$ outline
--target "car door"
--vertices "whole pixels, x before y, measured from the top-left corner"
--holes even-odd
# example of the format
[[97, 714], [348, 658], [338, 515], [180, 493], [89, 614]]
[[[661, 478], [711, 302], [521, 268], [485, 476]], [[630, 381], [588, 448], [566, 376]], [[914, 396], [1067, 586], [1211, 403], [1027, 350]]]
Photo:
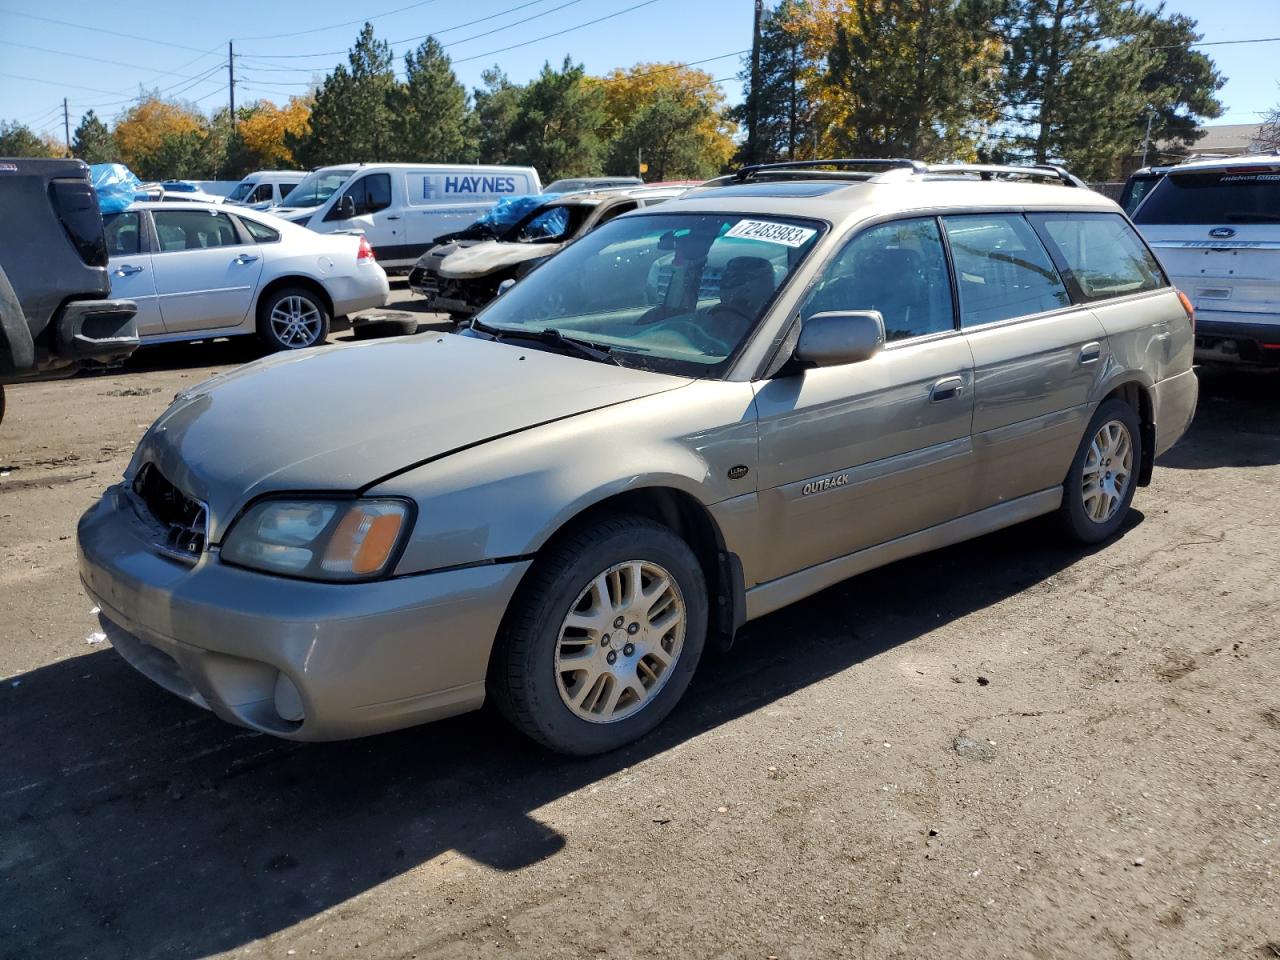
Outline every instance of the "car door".
[[113, 297], [131, 300], [137, 304], [136, 322], [139, 336], [145, 338], [163, 334], [165, 330], [158, 301], [148, 234], [143, 214], [135, 209], [103, 216], [109, 260], [108, 268]]
[[975, 460], [970, 508], [976, 510], [1062, 484], [1089, 416], [1088, 403], [1095, 382], [1106, 365], [1108, 345], [1105, 329], [1088, 307], [1073, 304], [1064, 281], [1030, 223], [1021, 213], [957, 215], [943, 218], [957, 282], [962, 327], [974, 359], [973, 441]]
[[248, 238], [243, 236], [230, 216], [216, 210], [158, 209], [151, 212], [157, 244], [152, 258], [157, 295], [165, 328], [167, 333], [234, 327], [246, 323], [262, 272], [261, 252]]
[[827, 265], [800, 310], [801, 319], [826, 311], [878, 310], [885, 319], [887, 346], [871, 359], [849, 365], [808, 369], [759, 383], [756, 392], [760, 447], [758, 488], [771, 551], [753, 580], [766, 581], [951, 519], [963, 511], [962, 491], [971, 468], [972, 361], [967, 343], [956, 328], [950, 278], [938, 221], [930, 216], [883, 223], [859, 232]]
[[[324, 217], [329, 230], [357, 230], [364, 233], [380, 261], [404, 259], [409, 256], [405, 232], [402, 204], [393, 204], [393, 180], [389, 173], [369, 173], [354, 180]], [[344, 216], [349, 211], [353, 216]]]

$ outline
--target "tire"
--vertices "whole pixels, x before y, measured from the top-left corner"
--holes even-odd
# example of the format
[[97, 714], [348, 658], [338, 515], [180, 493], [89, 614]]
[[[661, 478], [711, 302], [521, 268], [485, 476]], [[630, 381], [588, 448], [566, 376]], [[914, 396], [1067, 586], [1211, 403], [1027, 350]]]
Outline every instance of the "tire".
[[[486, 692], [502, 714], [524, 734], [557, 752], [585, 756], [614, 750], [647, 734], [671, 712], [689, 685], [705, 645], [709, 605], [705, 579], [697, 558], [687, 544], [667, 527], [642, 517], [623, 515], [591, 523], [562, 540], [536, 562], [508, 610], [490, 661]], [[632, 572], [639, 569], [640, 595], [634, 593]], [[568, 623], [569, 619], [599, 625], [588, 627]], [[602, 605], [601, 590], [609, 591]]]
[[[324, 343], [330, 331], [331, 318], [322, 298], [312, 290], [305, 287], [287, 287], [276, 290], [260, 302], [258, 312], [258, 334], [271, 351], [302, 349]], [[302, 327], [292, 327], [290, 323], [301, 323]]]
[[[1074, 540], [1088, 544], [1096, 544], [1110, 538], [1124, 522], [1128, 514], [1141, 471], [1143, 454], [1139, 421], [1136, 411], [1124, 401], [1112, 398], [1101, 404], [1087, 427], [1065, 481], [1060, 516], [1065, 532]], [[1100, 474], [1103, 479], [1100, 488], [1092, 479]], [[1122, 469], [1127, 466], [1127, 475], [1122, 475]], [[1104, 442], [1103, 427], [1107, 430]]]

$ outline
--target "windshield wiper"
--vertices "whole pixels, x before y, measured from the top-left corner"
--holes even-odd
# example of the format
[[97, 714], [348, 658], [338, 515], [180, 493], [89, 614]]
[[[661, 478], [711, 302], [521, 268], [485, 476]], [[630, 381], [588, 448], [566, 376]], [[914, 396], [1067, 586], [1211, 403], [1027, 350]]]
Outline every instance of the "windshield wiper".
[[590, 360], [623, 366], [612, 354], [609, 347], [566, 336], [558, 328], [549, 327], [531, 331], [518, 330], [491, 326], [473, 318], [471, 322], [471, 328], [484, 334], [497, 341], [522, 340], [530, 340], [561, 348], [567, 353], [572, 353]]

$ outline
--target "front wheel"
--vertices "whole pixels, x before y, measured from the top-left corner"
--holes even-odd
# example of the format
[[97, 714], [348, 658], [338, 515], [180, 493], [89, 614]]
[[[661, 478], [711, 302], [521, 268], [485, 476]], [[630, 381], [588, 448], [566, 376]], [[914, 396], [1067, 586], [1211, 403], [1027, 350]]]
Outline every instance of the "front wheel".
[[1098, 543], [1112, 536], [1125, 520], [1131, 505], [1141, 467], [1142, 453], [1139, 422], [1136, 413], [1130, 405], [1119, 399], [1111, 399], [1102, 403], [1087, 427], [1064, 484], [1064, 496], [1060, 514], [1065, 529], [1069, 536], [1083, 543]]
[[707, 629], [707, 586], [697, 558], [686, 542], [665, 526], [641, 517], [621, 516], [596, 522], [564, 540], [538, 561], [513, 601], [491, 659], [487, 690], [501, 712], [525, 734], [559, 752], [586, 756], [615, 749], [648, 733], [669, 714], [686, 690], [702, 653]]
[[322, 299], [311, 290], [300, 287], [278, 289], [263, 300], [258, 311], [258, 334], [272, 351], [303, 349], [324, 342], [330, 330], [330, 315]]

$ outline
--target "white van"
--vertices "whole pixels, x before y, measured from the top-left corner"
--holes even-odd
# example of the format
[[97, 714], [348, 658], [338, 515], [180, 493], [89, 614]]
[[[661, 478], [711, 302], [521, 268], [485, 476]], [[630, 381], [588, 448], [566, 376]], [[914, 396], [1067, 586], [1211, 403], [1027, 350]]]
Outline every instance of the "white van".
[[292, 191], [287, 204], [272, 213], [320, 232], [360, 231], [367, 237], [381, 266], [391, 271], [408, 271], [436, 237], [465, 227], [504, 196], [541, 193], [540, 175], [532, 167], [419, 164], [352, 164], [317, 169]]
[[293, 189], [307, 178], [308, 174], [301, 171], [255, 171], [240, 181], [228, 196], [226, 202], [232, 204], [250, 206], [256, 209], [263, 209], [280, 205]]
[[1196, 310], [1196, 361], [1280, 370], [1280, 153], [1186, 162], [1169, 168], [1132, 213], [1134, 222], [1163, 264], [1174, 284], [1190, 297]]

